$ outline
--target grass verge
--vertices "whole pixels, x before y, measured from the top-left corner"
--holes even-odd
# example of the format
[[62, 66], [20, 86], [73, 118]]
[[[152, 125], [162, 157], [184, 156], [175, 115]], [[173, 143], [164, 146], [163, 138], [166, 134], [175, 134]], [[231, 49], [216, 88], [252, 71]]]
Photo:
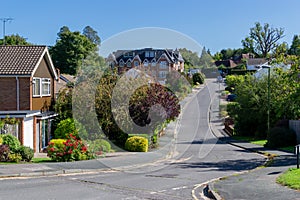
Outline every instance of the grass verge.
[[291, 168], [284, 173], [278, 177], [276, 181], [280, 184], [288, 187], [292, 189], [300, 190], [300, 169], [292, 168]]
[[45, 158], [32, 158], [32, 161], [30, 162], [35, 163], [41, 163], [48, 162], [52, 162], [51, 158], [47, 157]]
[[265, 145], [267, 141], [266, 139], [262, 140], [263, 139], [257, 139], [253, 137], [241, 136], [232, 136], [233, 139], [245, 141], [250, 143], [258, 145], [263, 146]]

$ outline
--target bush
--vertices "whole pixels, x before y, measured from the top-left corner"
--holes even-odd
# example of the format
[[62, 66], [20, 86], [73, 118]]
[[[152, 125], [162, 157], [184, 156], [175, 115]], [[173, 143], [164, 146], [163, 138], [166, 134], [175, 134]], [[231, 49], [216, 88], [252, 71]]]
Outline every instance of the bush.
[[34, 150], [29, 147], [24, 146], [20, 146], [17, 151], [21, 156], [22, 157], [22, 161], [30, 162], [32, 159], [34, 155]]
[[13, 152], [9, 153], [8, 158], [9, 161], [12, 162], [16, 162], [17, 163], [21, 161], [22, 160], [22, 156], [18, 153], [11, 153]]
[[8, 161], [9, 157], [10, 149], [8, 145], [3, 144], [1, 145], [0, 146], [0, 160], [1, 162], [5, 162]]
[[125, 149], [129, 151], [138, 152], [147, 152], [148, 150], [148, 139], [147, 139], [143, 137], [138, 136], [135, 136], [128, 138], [125, 144]]
[[20, 147], [20, 143], [18, 139], [14, 136], [10, 134], [6, 134], [2, 136], [3, 142], [3, 144], [5, 144], [9, 146], [10, 150], [10, 151], [15, 152], [16, 152], [19, 147]]
[[93, 157], [89, 152], [86, 145], [83, 144], [82, 140], [79, 139], [75, 136], [71, 134], [69, 135], [68, 135], [66, 140], [64, 139], [55, 139], [51, 140], [47, 148], [47, 151], [48, 155], [52, 160], [57, 161], [70, 161], [85, 160], [93, 158]]
[[0, 145], [4, 144], [3, 143], [2, 135], [0, 135]]
[[275, 127], [271, 129], [270, 130], [267, 139], [268, 140], [266, 144], [266, 146], [272, 148], [276, 148], [290, 146], [296, 145], [296, 135], [294, 131], [290, 129], [282, 127]]
[[199, 84], [203, 84], [204, 82], [204, 76], [200, 73], [197, 73], [193, 74], [192, 80], [193, 78], [193, 83], [194, 85]]
[[54, 134], [55, 138], [60, 139], [66, 139], [71, 132], [72, 134], [78, 138], [87, 138], [87, 132], [83, 125], [71, 118], [70, 118], [63, 120], [58, 124], [56, 129], [54, 132]]
[[87, 141], [87, 142], [89, 145], [89, 149], [92, 154], [96, 155], [100, 155], [104, 152], [106, 152], [106, 153], [111, 151], [111, 146], [109, 142], [103, 139], [97, 139], [93, 141]]

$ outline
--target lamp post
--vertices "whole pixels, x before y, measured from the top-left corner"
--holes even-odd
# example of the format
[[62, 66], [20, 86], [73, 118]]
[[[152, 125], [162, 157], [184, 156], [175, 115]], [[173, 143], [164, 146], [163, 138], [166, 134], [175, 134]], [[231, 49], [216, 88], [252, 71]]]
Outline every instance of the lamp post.
[[267, 128], [269, 133], [270, 127], [270, 70], [271, 66], [263, 65], [262, 68], [266, 69], [267, 67], [268, 71], [268, 103], [267, 118]]

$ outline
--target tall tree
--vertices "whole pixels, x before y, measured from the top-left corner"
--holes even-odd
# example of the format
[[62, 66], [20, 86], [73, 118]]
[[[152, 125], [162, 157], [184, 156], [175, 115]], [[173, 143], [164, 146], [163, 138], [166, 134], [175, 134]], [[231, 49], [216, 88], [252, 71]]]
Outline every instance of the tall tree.
[[243, 41], [242, 39], [242, 43], [244, 51], [244, 52], [249, 53], [251, 53], [256, 54], [254, 46], [254, 40], [252, 38], [248, 37], [246, 37]]
[[96, 49], [96, 45], [91, 42], [86, 36], [77, 31], [72, 32], [65, 26], [60, 29], [60, 31], [58, 34], [58, 38], [55, 45], [50, 49], [50, 52], [55, 66], [59, 68], [62, 73], [66, 73], [68, 74], [75, 75], [79, 66], [82, 64], [83, 59], [85, 59], [89, 54], [93, 53]]
[[299, 56], [300, 54], [300, 37], [298, 35], [294, 35], [291, 46], [288, 52], [290, 55], [295, 55]]
[[[25, 40], [27, 39], [17, 34], [15, 35], [13, 34], [9, 36], [5, 36], [5, 45], [31, 45], [30, 43]], [[0, 45], [3, 45], [3, 39], [0, 39]]]
[[95, 31], [92, 27], [88, 26], [86, 26], [83, 30], [83, 35], [84, 35], [94, 44], [98, 46], [101, 44], [101, 40], [99, 36], [98, 35], [97, 31]]
[[279, 40], [284, 37], [284, 29], [282, 28], [277, 28], [269, 27], [271, 26], [267, 23], [266, 22], [263, 26], [258, 22], [256, 22], [254, 28], [253, 26], [250, 30], [249, 37], [245, 37], [247, 38], [243, 41], [249, 41], [253, 40], [254, 48], [255, 48], [255, 52], [262, 55], [262, 57], [266, 58], [268, 54], [276, 48], [278, 40]]

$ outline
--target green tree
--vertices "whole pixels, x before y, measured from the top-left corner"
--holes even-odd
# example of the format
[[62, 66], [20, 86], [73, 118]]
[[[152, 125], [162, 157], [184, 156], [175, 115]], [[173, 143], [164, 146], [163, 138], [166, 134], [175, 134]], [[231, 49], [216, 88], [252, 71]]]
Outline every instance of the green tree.
[[59, 68], [62, 73], [66, 73], [68, 74], [75, 75], [79, 66], [81, 65], [83, 60], [92, 52], [96, 51], [97, 45], [93, 43], [84, 35], [77, 31], [72, 32], [65, 26], [60, 29], [60, 31], [58, 34], [58, 38], [55, 45], [50, 49], [50, 52], [55, 66]]
[[83, 30], [83, 35], [87, 37], [92, 43], [98, 46], [100, 46], [101, 42], [101, 40], [99, 36], [98, 35], [97, 31], [95, 31], [92, 27], [88, 26], [86, 26]]
[[184, 59], [185, 63], [186, 64], [190, 66], [194, 66], [192, 67], [194, 68], [198, 66], [199, 67], [201, 63], [200, 58], [201, 57], [199, 57], [197, 52], [192, 52], [192, 51], [185, 48], [181, 48], [183, 49], [179, 49], [179, 51]]
[[[243, 41], [253, 42], [253, 46], [256, 53], [262, 55], [262, 57], [266, 58], [271, 51], [275, 50], [276, 49], [278, 40], [279, 40], [284, 37], [284, 29], [282, 28], [275, 28], [271, 27], [268, 23], [266, 23], [262, 26], [259, 22], [256, 22], [254, 28], [253, 26], [250, 30], [249, 37], [248, 37]], [[251, 48], [251, 44], [247, 47]]]
[[[32, 44], [26, 41], [27, 39], [17, 34], [15, 35], [13, 34], [9, 36], [5, 36], [5, 45], [30, 45]], [[3, 39], [0, 39], [0, 45], [3, 45]]]
[[252, 38], [248, 37], [247, 37], [243, 40], [242, 41], [242, 45], [245, 52], [248, 53], [256, 54], [257, 55], [255, 51], [254, 44], [254, 40]]
[[290, 49], [289, 48], [288, 52], [290, 55], [295, 55], [300, 56], [300, 37], [298, 35], [294, 35]]
[[213, 59], [211, 55], [209, 55], [211, 54], [207, 52], [205, 47], [203, 47], [199, 62], [200, 62], [200, 66], [205, 67], [203, 68], [208, 68], [212, 67], [213, 63]]

